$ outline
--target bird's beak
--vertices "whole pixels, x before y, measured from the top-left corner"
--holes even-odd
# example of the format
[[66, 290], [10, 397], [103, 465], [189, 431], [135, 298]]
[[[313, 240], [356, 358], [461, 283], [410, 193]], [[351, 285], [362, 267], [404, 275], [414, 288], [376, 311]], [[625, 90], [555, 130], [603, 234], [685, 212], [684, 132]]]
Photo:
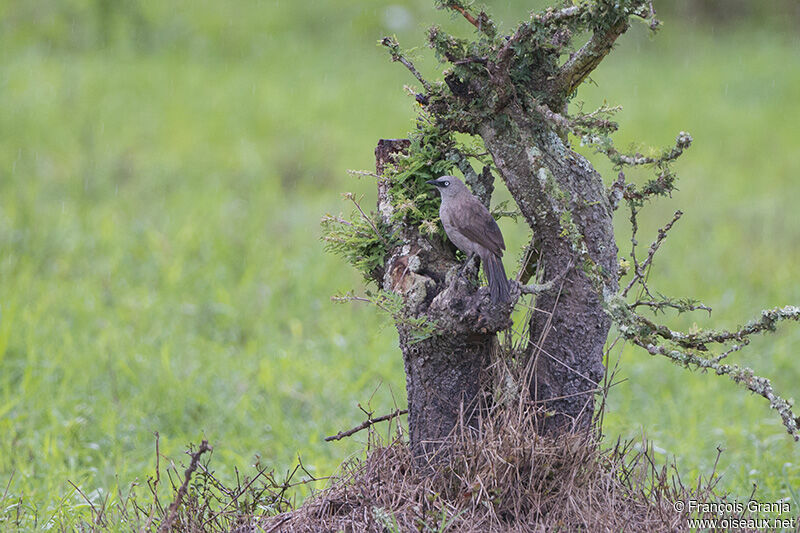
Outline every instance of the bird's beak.
[[434, 180], [430, 180], [426, 181], [426, 183], [439, 187], [440, 185], [440, 181], [437, 179], [432, 179]]

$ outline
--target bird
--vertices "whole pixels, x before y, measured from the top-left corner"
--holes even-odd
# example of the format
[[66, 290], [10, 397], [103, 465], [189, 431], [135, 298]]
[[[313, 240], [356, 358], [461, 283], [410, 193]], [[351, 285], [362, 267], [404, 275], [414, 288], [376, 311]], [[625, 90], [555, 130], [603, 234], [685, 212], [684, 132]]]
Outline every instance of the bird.
[[440, 218], [446, 234], [456, 247], [468, 255], [465, 268], [475, 255], [479, 256], [484, 268], [488, 282], [490, 295], [493, 304], [510, 302], [509, 282], [506, 276], [502, 261], [502, 256], [506, 246], [500, 229], [488, 210], [460, 179], [454, 176], [445, 175], [440, 178], [426, 181], [429, 184], [435, 186], [441, 195]]

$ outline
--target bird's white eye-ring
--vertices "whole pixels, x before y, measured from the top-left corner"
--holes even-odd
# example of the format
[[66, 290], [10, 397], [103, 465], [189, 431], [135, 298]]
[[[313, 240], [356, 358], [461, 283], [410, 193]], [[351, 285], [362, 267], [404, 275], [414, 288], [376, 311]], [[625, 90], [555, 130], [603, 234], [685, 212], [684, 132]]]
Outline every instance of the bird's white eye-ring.
[[445, 187], [449, 186], [450, 182], [449, 181], [445, 181], [444, 184]]

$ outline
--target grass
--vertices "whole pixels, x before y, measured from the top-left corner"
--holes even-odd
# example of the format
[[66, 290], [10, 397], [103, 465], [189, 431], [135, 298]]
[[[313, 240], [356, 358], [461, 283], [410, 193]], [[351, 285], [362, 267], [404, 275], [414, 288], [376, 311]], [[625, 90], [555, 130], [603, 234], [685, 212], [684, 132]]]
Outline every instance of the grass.
[[[288, 468], [299, 452], [310, 472], [325, 475], [362, 446], [357, 439], [326, 445], [322, 437], [359, 423], [358, 401], [382, 413], [404, 403], [404, 372], [392, 325], [373, 308], [332, 305], [329, 295], [361, 285], [358, 276], [337, 258], [323, 254], [317, 224], [322, 213], [344, 210], [337, 191], [352, 190], [373, 199], [373, 183], [345, 176], [346, 168], [370, 168], [376, 139], [402, 135], [410, 128], [414, 105], [401, 88], [412, 80], [373, 43], [386, 32], [396, 32], [405, 45], [422, 44], [422, 28], [432, 20], [467, 31], [421, 0], [389, 9], [352, 1], [330, 6], [179, 4], [172, 13], [156, 6], [141, 7], [144, 26], [124, 12], [112, 18], [110, 43], [102, 44], [97, 3], [11, 3], [4, 7], [0, 47], [0, 494], [0, 520], [26, 531], [58, 525], [67, 529], [89, 510], [68, 480], [96, 499], [144, 481], [153, 471], [154, 432], [159, 432], [163, 455], [177, 459], [188, 442], [211, 441], [220, 476], [228, 478], [256, 463]], [[800, 116], [798, 35], [775, 28], [687, 26], [672, 20], [654, 40], [639, 27], [626, 36], [580, 95], [590, 103], [621, 103], [619, 146], [635, 141], [669, 146], [680, 129], [691, 131], [696, 142], [680, 164], [680, 192], [646, 212], [641, 235], [649, 236], [680, 207], [686, 214], [666, 244], [651, 279], [666, 294], [696, 297], [715, 308], [712, 320], [702, 315], [674, 321], [675, 325], [736, 325], [767, 307], [799, 302], [800, 230], [796, 116]], [[609, 440], [646, 434], [667, 459], [674, 456], [684, 479], [710, 472], [717, 446], [723, 447], [721, 486], [743, 501], [757, 482], [757, 498], [765, 502], [787, 497], [800, 481], [800, 454], [764, 401], [715, 376], [695, 375], [634, 349], [622, 352], [621, 375], [628, 379], [613, 391], [605, 428]], [[789, 327], [752, 345], [740, 359], [770, 378], [787, 397], [795, 396], [800, 373], [795, 361], [800, 329]], [[519, 3], [498, 8], [507, 28], [527, 7]], [[524, 233], [503, 222], [511, 251], [521, 245]], [[620, 216], [618, 243], [627, 250], [627, 226]], [[615, 174], [598, 162], [610, 181]], [[436, 65], [422, 59], [426, 73]]]

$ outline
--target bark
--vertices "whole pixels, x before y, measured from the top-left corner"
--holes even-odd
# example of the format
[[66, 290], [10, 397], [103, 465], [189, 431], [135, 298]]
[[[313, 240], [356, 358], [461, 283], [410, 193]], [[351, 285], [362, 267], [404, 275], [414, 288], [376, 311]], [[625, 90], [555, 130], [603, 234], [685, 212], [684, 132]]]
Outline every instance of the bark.
[[[466, 427], [477, 427], [482, 387], [481, 371], [488, 366], [496, 342], [496, 332], [511, 326], [511, 304], [491, 304], [487, 287], [475, 288], [475, 278], [458, 276], [459, 267], [451, 248], [444, 243], [421, 236], [416, 229], [401, 223], [392, 224], [388, 183], [380, 181], [378, 185], [378, 208], [384, 222], [400, 235], [402, 244], [390, 250], [385, 259], [383, 286], [385, 290], [401, 295], [405, 303], [406, 317], [396, 317], [399, 342], [405, 365], [409, 414], [410, 443], [415, 457], [421, 459], [437, 451], [450, 432], [463, 421]], [[408, 140], [380, 140], [376, 152], [377, 174], [382, 175], [394, 155], [408, 148]], [[434, 329], [420, 339], [421, 332], [412, 320], [421, 317]], [[512, 290], [515, 297], [520, 293], [515, 286]]]
[[541, 403], [553, 414], [542, 420], [542, 431], [572, 431], [587, 429], [593, 416], [594, 394], [603, 376], [602, 356], [611, 321], [603, 306], [604, 297], [617, 292], [617, 249], [613, 235], [612, 211], [601, 177], [585, 159], [568, 148], [554, 131], [514, 104], [506, 110], [512, 122], [511, 126], [497, 127], [488, 123], [479, 131], [513, 197], [534, 233], [534, 246], [541, 251], [545, 280], [568, 270], [560, 293], [546, 293], [537, 297], [536, 309], [531, 318], [529, 354], [535, 365], [530, 388], [534, 401]]

